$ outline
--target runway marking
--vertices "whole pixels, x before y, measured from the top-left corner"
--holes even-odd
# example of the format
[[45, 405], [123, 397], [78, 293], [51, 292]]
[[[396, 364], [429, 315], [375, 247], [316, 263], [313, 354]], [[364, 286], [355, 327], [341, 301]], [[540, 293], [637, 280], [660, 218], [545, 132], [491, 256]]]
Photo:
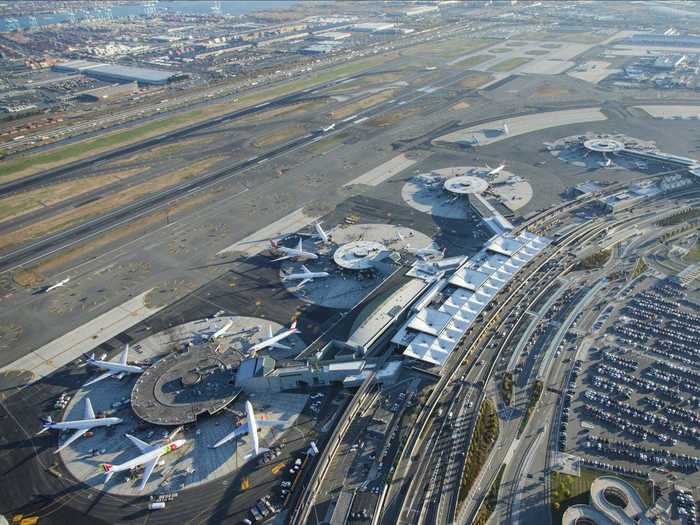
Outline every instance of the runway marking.
[[415, 164], [419, 160], [407, 158], [405, 154], [401, 154], [395, 157], [347, 183], [342, 186], [346, 187], [357, 184], [364, 184], [370, 186], [376, 186], [395, 175]]

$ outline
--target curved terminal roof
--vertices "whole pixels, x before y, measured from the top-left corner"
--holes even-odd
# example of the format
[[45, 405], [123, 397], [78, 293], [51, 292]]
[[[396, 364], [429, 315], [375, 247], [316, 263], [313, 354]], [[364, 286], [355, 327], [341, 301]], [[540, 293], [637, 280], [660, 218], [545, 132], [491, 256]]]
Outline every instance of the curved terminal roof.
[[343, 245], [338, 248], [333, 255], [334, 262], [342, 268], [352, 270], [362, 270], [369, 269], [374, 267], [374, 262], [384, 254], [388, 254], [386, 248], [382, 243], [371, 241], [355, 241]]
[[450, 193], [460, 195], [467, 195], [477, 193], [482, 193], [488, 189], [488, 184], [484, 179], [474, 176], [463, 175], [449, 178], [444, 182], [444, 189]]
[[441, 366], [475, 320], [488, 304], [522, 267], [548, 245], [549, 239], [525, 232], [517, 236], [510, 234], [495, 237], [489, 245], [471, 259], [462, 264], [447, 281], [447, 287], [440, 284], [439, 293], [431, 289], [424, 300], [419, 300], [416, 313], [406, 322], [392, 339], [395, 344], [406, 347], [403, 355]]

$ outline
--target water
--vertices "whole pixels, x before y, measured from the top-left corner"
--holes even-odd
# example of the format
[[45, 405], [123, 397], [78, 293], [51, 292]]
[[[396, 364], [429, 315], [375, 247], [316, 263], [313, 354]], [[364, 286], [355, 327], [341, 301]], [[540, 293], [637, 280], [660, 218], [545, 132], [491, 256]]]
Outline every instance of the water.
[[220, 13], [224, 15], [240, 15], [254, 11], [288, 7], [294, 4], [296, 0], [224, 0], [220, 2], [183, 0], [184, 1], [165, 1], [159, 2], [149, 8], [146, 4], [137, 4], [113, 6], [100, 6], [88, 11], [76, 11], [72, 13], [64, 12], [56, 14], [0, 18], [0, 32], [65, 22], [78, 23], [85, 19], [100, 19], [134, 17], [145, 16], [150, 8], [157, 13], [170, 12], [188, 14], [210, 15], [216, 13], [212, 8], [216, 4], [220, 4]]

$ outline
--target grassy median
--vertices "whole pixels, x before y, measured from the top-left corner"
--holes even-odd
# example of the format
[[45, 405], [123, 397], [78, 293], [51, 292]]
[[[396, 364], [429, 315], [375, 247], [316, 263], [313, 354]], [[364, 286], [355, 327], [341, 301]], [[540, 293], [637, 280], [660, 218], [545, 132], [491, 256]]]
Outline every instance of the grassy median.
[[472, 486], [476, 480], [482, 467], [489, 455], [497, 439], [499, 430], [498, 419], [495, 405], [492, 400], [488, 399], [482, 404], [465, 461], [458, 497], [458, 504], [461, 504], [467, 497]]

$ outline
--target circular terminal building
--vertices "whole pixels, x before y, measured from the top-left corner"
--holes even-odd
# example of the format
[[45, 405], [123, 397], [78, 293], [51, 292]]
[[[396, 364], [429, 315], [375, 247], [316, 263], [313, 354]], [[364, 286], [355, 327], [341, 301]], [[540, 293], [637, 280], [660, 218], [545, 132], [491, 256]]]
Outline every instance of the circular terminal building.
[[483, 193], [489, 189], [489, 185], [487, 181], [480, 177], [467, 175], [462, 175], [446, 179], [443, 186], [446, 192], [456, 195], [466, 195]]
[[596, 138], [590, 139], [583, 141], [583, 146], [587, 151], [602, 154], [615, 154], [625, 150], [625, 144], [621, 141], [605, 137], [598, 137]]
[[172, 353], [159, 360], [141, 374], [132, 391], [131, 398], [132, 409], [139, 418], [150, 423], [160, 425], [178, 425], [195, 422], [200, 413], [214, 414], [230, 404], [241, 391], [234, 386], [232, 369], [237, 368], [240, 360], [238, 356], [232, 353], [220, 354], [208, 345], [192, 346], [187, 352]]
[[347, 243], [339, 247], [333, 255], [333, 259], [336, 264], [343, 269], [357, 271], [370, 269], [374, 268], [375, 262], [385, 252], [388, 256], [388, 251], [384, 244], [374, 241], [364, 241], [360, 240]]

